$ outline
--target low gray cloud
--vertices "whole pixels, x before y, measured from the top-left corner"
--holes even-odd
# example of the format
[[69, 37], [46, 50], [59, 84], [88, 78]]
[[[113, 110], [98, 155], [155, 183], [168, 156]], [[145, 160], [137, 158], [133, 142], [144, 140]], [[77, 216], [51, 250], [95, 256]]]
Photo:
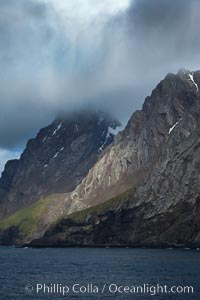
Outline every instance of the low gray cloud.
[[47, 8], [44, 4], [36, 1], [16, 0], [2, 0], [0, 3], [0, 97], [0, 147], [8, 148], [12, 148], [24, 143], [26, 138], [32, 135], [36, 128], [38, 123], [41, 124], [42, 116], [45, 120], [50, 112], [48, 108], [46, 115], [44, 112], [47, 105], [42, 99], [39, 90], [41, 73], [50, 68], [53, 61], [54, 50], [51, 45], [57, 45], [54, 41], [55, 35], [53, 27], [47, 22], [49, 15]]
[[133, 0], [132, 4], [125, 13], [116, 17], [110, 21], [110, 29], [106, 31], [107, 52], [105, 68], [103, 73], [108, 75], [109, 81], [118, 86], [122, 85], [127, 86], [127, 90], [132, 91], [132, 98], [125, 98], [126, 107], [130, 110], [140, 106], [144, 100], [145, 96], [149, 95], [158, 82], [165, 77], [167, 73], [172, 72], [176, 73], [179, 69], [184, 68], [191, 70], [195, 70], [200, 68], [200, 2], [197, 0], [176, 0], [172, 1], [166, 0]]
[[193, 68], [198, 67], [199, 63], [198, 61], [199, 57], [200, 41], [199, 35], [200, 31], [199, 23], [200, 11], [200, 2], [197, 0], [186, 1], [188, 0], [177, 0], [173, 1], [163, 0], [136, 0], [134, 3], [128, 13], [127, 21], [129, 34], [133, 36], [133, 47], [137, 46], [141, 51], [142, 57], [151, 63], [146, 66], [152, 66], [150, 59], [153, 59], [153, 63], [162, 61], [163, 65], [169, 65], [169, 68], [174, 69], [185, 65]]
[[[110, 111], [117, 115], [125, 123], [135, 109], [140, 108], [144, 99], [161, 79], [169, 72], [177, 72], [179, 68], [199, 69], [200, 55], [200, 2], [196, 0], [134, 0], [126, 10], [117, 10], [113, 13], [114, 1], [110, 0], [104, 4], [99, 7], [99, 0], [82, 2], [78, 0], [60, 1], [52, 0], [1, 0], [0, 5], [0, 102], [1, 106], [0, 115], [0, 147], [9, 151], [18, 147], [23, 147], [27, 138], [34, 136], [38, 129], [51, 121], [60, 110], [69, 111], [73, 109], [89, 105]], [[109, 1], [113, 5], [108, 8]]]
[[[83, 9], [76, 13], [82, 1], [77, 0], [66, 3], [66, 8], [62, 11], [60, 5], [66, 1], [24, 0], [2, 0], [0, 4], [0, 61], [1, 65], [0, 74], [0, 147], [10, 149], [24, 145], [25, 141], [36, 133], [39, 128], [52, 120], [59, 112], [64, 110], [69, 111], [87, 105], [101, 106], [100, 91], [104, 96], [105, 92], [102, 80], [98, 74], [106, 52], [106, 46], [103, 42], [104, 38], [102, 33], [107, 21], [112, 14], [103, 10], [103, 6], [99, 6], [98, 1], [86, 1], [84, 5], [89, 9], [91, 5], [91, 16], [88, 20], [89, 11]], [[96, 18], [97, 11], [102, 13]], [[96, 5], [96, 10], [92, 9]]]

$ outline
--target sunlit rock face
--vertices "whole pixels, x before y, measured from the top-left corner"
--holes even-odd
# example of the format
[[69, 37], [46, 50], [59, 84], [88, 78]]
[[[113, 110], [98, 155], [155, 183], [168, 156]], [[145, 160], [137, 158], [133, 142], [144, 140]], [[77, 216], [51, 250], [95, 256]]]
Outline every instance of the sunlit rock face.
[[[104, 154], [90, 171], [73, 193], [66, 198], [66, 202], [71, 203], [69, 210], [71, 212], [85, 208], [102, 202], [126, 190], [131, 187], [136, 186], [144, 180], [144, 178], [158, 160], [159, 156], [166, 155], [170, 155], [170, 151], [193, 132], [197, 126], [199, 111], [199, 101], [200, 93], [198, 88], [200, 77], [200, 72], [190, 72], [182, 69], [177, 75], [172, 74], [168, 74], [164, 80], [159, 83], [150, 96], [146, 98], [142, 110], [135, 112], [130, 119], [126, 128], [116, 136], [113, 144], [105, 150]], [[166, 149], [166, 144], [172, 145]]]
[[[31, 246], [67, 246], [130, 247], [185, 247], [200, 248], [200, 242], [200, 130], [200, 94], [198, 89], [200, 76], [199, 72], [191, 73], [187, 71], [182, 71], [177, 75], [170, 74], [158, 86], [153, 92], [151, 97], [147, 98], [142, 111], [135, 113], [131, 119], [126, 129], [116, 138], [114, 143], [89, 173], [95, 174], [95, 169], [99, 169], [99, 163], [103, 168], [102, 159], [109, 156], [120, 144], [128, 147], [137, 146], [135, 155], [131, 156], [134, 160], [133, 169], [128, 170], [129, 174], [139, 168], [150, 167], [149, 171], [140, 183], [132, 191], [124, 193], [119, 197], [113, 199], [102, 206], [92, 207], [84, 211], [63, 217], [59, 222], [49, 228], [42, 238], [33, 240]], [[120, 166], [115, 174], [123, 177], [124, 169]], [[115, 162], [119, 159], [113, 154], [112, 158]], [[125, 143], [125, 138], [129, 135], [129, 142]], [[87, 182], [85, 178], [79, 187]], [[134, 187], [134, 177], [130, 175]], [[108, 186], [107, 179], [104, 186]], [[191, 80], [192, 75], [195, 81]], [[95, 183], [92, 188], [95, 189]]]
[[[194, 246], [199, 244], [199, 221], [200, 217], [199, 204], [199, 131], [200, 109], [200, 72], [191, 72], [182, 69], [178, 74], [168, 74], [165, 79], [160, 82], [149, 97], [147, 97], [141, 110], [134, 112], [125, 129], [118, 133], [114, 129], [119, 124], [113, 120], [106, 122], [106, 126], [100, 131], [104, 138], [101, 142], [96, 144], [95, 161], [85, 174], [69, 192], [61, 197], [53, 196], [45, 211], [40, 217], [40, 222], [34, 227], [34, 235], [27, 239], [17, 232], [19, 226], [9, 227], [1, 234], [1, 241], [13, 240], [19, 243], [34, 240], [33, 245], [58, 245], [67, 246], [71, 245], [96, 246], [162, 246], [171, 245], [178, 246], [189, 245]], [[49, 161], [43, 161], [42, 170], [51, 165], [51, 161], [62, 155], [64, 146], [59, 144], [59, 149], [55, 149]], [[16, 161], [7, 170], [8, 177], [6, 183], [13, 182], [15, 171], [18, 167]], [[67, 175], [63, 187], [70, 186], [70, 179], [77, 174], [73, 166]], [[56, 136], [62, 127], [59, 119], [50, 131], [51, 137]], [[79, 142], [77, 147], [73, 137], [70, 145], [73, 149], [73, 156], [81, 148]], [[77, 218], [69, 215], [69, 214], [89, 208]], [[114, 197], [110, 204], [95, 208], [94, 206], [100, 204]], [[67, 161], [69, 165], [73, 159], [67, 151]], [[83, 160], [79, 160], [78, 166], [83, 170]], [[130, 189], [134, 191], [127, 196], [126, 192]], [[111, 135], [113, 142], [106, 143]], [[101, 117], [94, 123], [101, 124]], [[48, 182], [47, 188], [48, 194], [51, 188]], [[42, 136], [41, 142], [46, 136], [46, 132]], [[64, 172], [68, 172], [65, 164]], [[85, 150], [92, 145], [87, 145]], [[69, 139], [74, 135], [70, 134]], [[82, 135], [78, 139], [83, 139]]]
[[121, 123], [104, 113], [92, 111], [85, 111], [80, 113], [75, 113], [69, 116], [56, 119], [52, 124], [40, 130], [36, 138], [29, 140], [25, 149], [19, 160], [10, 161], [6, 164], [5, 169], [0, 180], [0, 204], [1, 210], [0, 214], [1, 218], [19, 209], [32, 203], [40, 198], [51, 194], [60, 193], [66, 193], [73, 190], [87, 174], [89, 170], [95, 163], [102, 152], [113, 140], [114, 136], [110, 129], [114, 129]]
[[170, 158], [163, 157], [163, 162], [159, 161], [156, 167], [141, 186], [136, 190], [135, 194], [130, 194], [128, 201], [124, 201], [121, 206], [117, 203], [110, 206], [98, 213], [98, 209], [87, 213], [83, 213], [83, 217], [79, 220], [73, 215], [63, 219], [48, 230], [42, 238], [32, 242], [32, 246], [81, 246], [134, 247], [183, 247], [200, 248], [200, 189], [199, 185], [200, 175], [200, 132], [198, 128], [187, 138], [171, 151]]

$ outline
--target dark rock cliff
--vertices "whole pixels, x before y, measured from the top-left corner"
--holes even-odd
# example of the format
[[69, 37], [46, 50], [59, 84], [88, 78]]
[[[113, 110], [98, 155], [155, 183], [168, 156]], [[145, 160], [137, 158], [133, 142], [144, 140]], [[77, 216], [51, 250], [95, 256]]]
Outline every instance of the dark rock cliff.
[[[32, 241], [30, 245], [35, 246], [146, 246], [154, 247], [167, 246], [183, 246], [200, 247], [200, 236], [199, 229], [200, 211], [199, 207], [200, 191], [199, 187], [200, 161], [200, 93], [199, 89], [200, 81], [200, 72], [191, 72], [183, 70], [176, 74], [168, 74], [153, 91], [151, 96], [147, 97], [141, 110], [134, 113], [130, 119], [125, 129], [116, 136], [113, 143], [109, 145], [90, 169], [88, 173], [73, 191], [63, 196], [59, 201], [57, 196], [53, 197], [46, 207], [45, 213], [41, 214], [32, 234], [28, 239], [17, 230], [27, 221], [22, 219], [16, 224], [16, 218], [9, 220], [0, 226], [3, 230], [0, 236], [1, 243], [11, 240], [20, 244]], [[9, 171], [9, 177], [13, 179], [13, 172]], [[126, 194], [130, 188], [131, 192]]]
[[94, 165], [104, 148], [110, 144], [113, 140], [114, 135], [109, 130], [109, 128], [115, 128], [120, 125], [118, 121], [101, 112], [95, 112], [93, 111], [76, 113], [69, 116], [57, 119], [50, 125], [40, 130], [36, 138], [29, 140], [25, 149], [19, 160], [12, 160], [7, 163], [4, 171], [0, 180], [0, 218], [4, 218], [8, 215], [25, 206], [29, 205], [41, 197], [57, 193], [66, 193], [73, 190], [87, 174], [90, 168]]
[[[40, 246], [70, 246], [142, 246], [159, 247], [163, 246], [192, 247], [200, 247], [200, 167], [200, 95], [197, 83], [200, 77], [199, 71], [194, 73], [182, 71], [176, 75], [170, 74], [159, 84], [150, 97], [146, 99], [142, 111], [138, 111], [133, 115], [126, 128], [115, 140], [114, 144], [106, 151], [105, 156], [111, 151], [115, 151], [116, 144], [122, 143], [126, 149], [136, 145], [136, 152], [129, 161], [127, 168], [133, 187], [135, 179], [133, 175], [138, 168], [149, 169], [135, 190], [134, 197], [132, 193], [124, 203], [108, 206], [99, 213], [99, 207], [83, 210], [80, 220], [76, 219], [76, 213], [63, 219], [47, 231], [42, 239], [33, 241], [31, 245]], [[94, 166], [93, 171], [100, 163], [102, 159]], [[87, 180], [87, 176], [78, 188]], [[117, 156], [113, 156], [112, 164]], [[121, 162], [125, 159], [122, 154]]]
[[141, 183], [154, 166], [160, 156], [163, 156], [163, 152], [167, 143], [172, 144], [172, 149], [191, 134], [196, 128], [199, 117], [200, 97], [200, 93], [194, 78], [200, 78], [200, 72], [191, 73], [183, 70], [176, 75], [171, 73], [164, 78], [153, 91], [151, 96], [147, 97], [141, 110], [134, 113], [130, 119], [125, 129], [120, 133], [116, 137], [113, 144], [106, 149], [104, 155], [90, 170], [88, 174], [72, 193], [67, 196], [66, 202], [71, 203], [69, 210], [70, 213], [82, 209], [98, 204], [119, 194], [134, 186], [136, 186]]
[[175, 147], [167, 160], [160, 160], [156, 167], [141, 186], [127, 197], [121, 196], [124, 201], [120, 204], [114, 201], [105, 208], [95, 207], [66, 217], [50, 228], [41, 239], [33, 240], [30, 245], [34, 247], [61, 246], [59, 247], [73, 246], [126, 247], [200, 247], [200, 188], [199, 184], [200, 180], [200, 130], [198, 129], [182, 143]]

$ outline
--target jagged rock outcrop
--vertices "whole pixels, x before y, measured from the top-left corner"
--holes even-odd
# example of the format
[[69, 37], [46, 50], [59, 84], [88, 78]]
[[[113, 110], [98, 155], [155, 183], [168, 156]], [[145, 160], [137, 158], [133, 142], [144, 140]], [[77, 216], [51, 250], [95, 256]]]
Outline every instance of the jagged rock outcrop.
[[[69, 246], [128, 247], [200, 247], [200, 138], [200, 126], [190, 136], [174, 148], [170, 142], [165, 146], [170, 151], [164, 151], [167, 155], [159, 160], [155, 168], [145, 181], [134, 193], [130, 192], [126, 198], [123, 194], [121, 197], [124, 201], [120, 204], [116, 199], [102, 208], [98, 206], [66, 217], [50, 228], [41, 239], [32, 241], [31, 246], [36, 247], [58, 246], [63, 247]], [[174, 130], [173, 135], [177, 135]]]
[[40, 130], [36, 138], [29, 140], [25, 149], [19, 160], [14, 160], [7, 162], [5, 169], [0, 180], [0, 218], [4, 218], [18, 210], [33, 203], [41, 197], [57, 193], [66, 193], [72, 191], [81, 181], [87, 174], [90, 168], [94, 165], [104, 148], [110, 144], [113, 140], [112, 130], [121, 124], [120, 123], [104, 113], [92, 111], [84, 111], [80, 113], [74, 113], [69, 116], [56, 119], [52, 124]]
[[[170, 73], [154, 90], [151, 96], [146, 98], [142, 110], [134, 112], [125, 130], [117, 135], [113, 144], [105, 150], [103, 157], [98, 161], [81, 183], [71, 194], [67, 196], [66, 202], [71, 203], [69, 210], [70, 213], [102, 202], [121, 193], [131, 187], [136, 186], [143, 181], [148, 172], [156, 162], [158, 158], [162, 153], [164, 146], [170, 140], [174, 147], [183, 139], [188, 136], [197, 126], [199, 107], [199, 100], [200, 94], [198, 86], [200, 79], [200, 72], [198, 71], [193, 73], [183, 70], [176, 75]], [[175, 127], [179, 127], [180, 129], [174, 138], [170, 136]]]
[[[22, 220], [16, 224], [13, 220], [9, 220], [1, 225], [2, 231], [0, 241], [2, 243], [15, 233], [15, 243], [29, 243], [33, 246], [154, 246], [199, 246], [199, 156], [199, 144], [200, 134], [199, 130], [200, 108], [200, 72], [191, 72], [183, 70], [176, 74], [168, 74], [153, 91], [151, 96], [147, 97], [141, 110], [134, 113], [130, 119], [125, 129], [116, 136], [113, 142], [102, 152], [100, 157], [77, 187], [71, 192], [57, 200], [57, 196], [53, 197], [45, 208], [45, 213], [41, 214], [32, 234], [27, 238], [26, 233], [22, 236], [18, 230], [26, 220]], [[120, 201], [115, 202], [116, 198], [120, 194]], [[133, 192], [123, 194], [130, 188]], [[111, 204], [107, 200], [112, 198]], [[14, 220], [19, 218], [18, 214]], [[126, 194], [126, 201], [123, 201]], [[102, 203], [107, 203], [101, 207]]]

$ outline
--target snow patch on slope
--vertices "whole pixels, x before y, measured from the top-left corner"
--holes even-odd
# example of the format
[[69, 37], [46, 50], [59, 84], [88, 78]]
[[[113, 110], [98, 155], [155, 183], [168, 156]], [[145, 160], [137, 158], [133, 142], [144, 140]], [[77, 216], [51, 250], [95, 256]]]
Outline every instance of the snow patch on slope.
[[195, 86], [198, 93], [199, 89], [199, 88], [196, 82], [195, 82], [193, 73], [190, 73], [189, 76], [190, 79]]
[[99, 152], [102, 152], [107, 143], [109, 138], [111, 137], [109, 136], [116, 136], [122, 129], [121, 125], [119, 128], [119, 126], [115, 128], [115, 129], [109, 126], [108, 129], [105, 141], [103, 143], [99, 149]]
[[60, 152], [64, 150], [64, 147], [63, 147], [52, 157], [55, 158], [60, 154]]
[[119, 126], [114, 129], [111, 127], [108, 128], [108, 133], [114, 135], [114, 136], [118, 134], [122, 129], [122, 126]]
[[59, 124], [55, 130], [54, 131], [52, 135], [54, 136], [60, 129], [62, 125], [62, 123], [59, 123]]
[[169, 130], [169, 134], [173, 131], [176, 126], [181, 122], [182, 118], [180, 118], [179, 121], [176, 122]]

